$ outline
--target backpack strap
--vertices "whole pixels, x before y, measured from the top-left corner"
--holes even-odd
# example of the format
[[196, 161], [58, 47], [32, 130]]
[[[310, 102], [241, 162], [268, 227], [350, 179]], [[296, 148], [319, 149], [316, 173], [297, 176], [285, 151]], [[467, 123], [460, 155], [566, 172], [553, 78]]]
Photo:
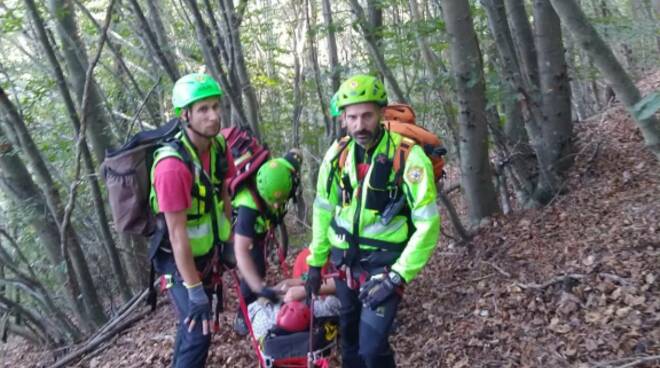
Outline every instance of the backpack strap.
[[393, 169], [396, 172], [395, 177], [395, 181], [396, 185], [400, 185], [403, 180], [403, 175], [405, 168], [405, 163], [408, 157], [413, 146], [417, 144], [417, 142], [407, 137], [403, 137], [400, 143], [396, 148], [394, 156]]
[[334, 157], [332, 158], [331, 163], [331, 170], [329, 174], [326, 186], [326, 191], [329, 195], [334, 180], [334, 176], [338, 168], [340, 174], [343, 170], [348, 153], [347, 147], [351, 139], [351, 136], [344, 136], [338, 140], [338, 150]]
[[229, 165], [226, 155], [227, 151], [227, 145], [226, 141], [222, 138], [216, 136], [215, 140], [217, 143], [217, 156], [215, 159], [215, 167], [214, 174], [221, 182], [225, 177], [228, 171]]

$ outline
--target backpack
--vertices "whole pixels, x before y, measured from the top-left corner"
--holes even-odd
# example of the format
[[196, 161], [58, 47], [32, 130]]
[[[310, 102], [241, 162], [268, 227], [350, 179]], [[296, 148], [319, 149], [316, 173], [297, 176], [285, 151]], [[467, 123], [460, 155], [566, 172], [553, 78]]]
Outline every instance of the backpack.
[[[270, 153], [266, 145], [262, 145], [249, 129], [234, 126], [236, 127], [225, 128], [221, 130], [221, 134], [225, 137], [227, 148], [231, 153], [234, 161], [235, 170], [232, 176], [225, 178], [227, 185], [229, 196], [233, 198], [241, 185], [245, 185], [248, 189], [261, 214], [267, 216], [266, 205], [257, 193], [254, 181], [253, 179], [261, 165], [271, 158]], [[266, 237], [266, 249], [273, 245], [272, 249], [276, 250], [276, 256], [283, 274], [288, 274], [288, 266], [286, 262], [286, 258], [288, 251], [288, 235], [284, 223], [275, 218], [271, 218], [272, 227], [268, 231]], [[275, 227], [279, 227], [281, 242], [276, 238], [275, 231]]]
[[[174, 136], [180, 131], [180, 125], [178, 119], [173, 119], [157, 129], [143, 131], [133, 136], [127, 143], [116, 149], [106, 151], [106, 157], [101, 166], [101, 173], [107, 185], [109, 203], [116, 230], [121, 233], [131, 233], [146, 236], [152, 234], [156, 227], [156, 217], [152, 212], [149, 205], [149, 196], [151, 187], [150, 174], [154, 152], [165, 142], [174, 140]], [[176, 149], [184, 158], [184, 162], [190, 167], [190, 161], [188, 153], [181, 147]]]
[[[393, 163], [393, 170], [397, 172], [405, 167], [405, 162], [411, 150], [414, 145], [419, 145], [430, 159], [433, 167], [435, 180], [438, 181], [444, 176], [444, 161], [443, 157], [447, 152], [440, 139], [435, 134], [416, 124], [416, 116], [410, 105], [403, 104], [393, 104], [383, 108], [383, 121], [382, 123], [387, 130], [397, 133], [403, 136], [402, 142], [396, 148]], [[343, 169], [348, 152], [346, 148], [351, 137], [344, 137], [339, 142], [341, 152], [339, 156], [339, 168]]]
[[244, 183], [256, 173], [263, 163], [267, 161], [270, 157], [270, 153], [266, 146], [260, 143], [250, 130], [239, 127], [231, 127], [220, 130], [225, 139], [228, 147], [233, 157], [236, 170], [234, 175], [226, 179], [230, 197], [234, 197], [239, 186]]

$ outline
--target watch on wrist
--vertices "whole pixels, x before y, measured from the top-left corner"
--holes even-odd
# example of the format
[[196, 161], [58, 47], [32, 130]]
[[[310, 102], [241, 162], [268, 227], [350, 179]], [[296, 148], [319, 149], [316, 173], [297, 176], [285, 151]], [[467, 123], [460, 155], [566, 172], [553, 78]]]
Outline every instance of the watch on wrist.
[[389, 279], [391, 280], [394, 285], [398, 286], [402, 285], [404, 281], [403, 281], [402, 277], [398, 273], [394, 271], [390, 271], [388, 274]]

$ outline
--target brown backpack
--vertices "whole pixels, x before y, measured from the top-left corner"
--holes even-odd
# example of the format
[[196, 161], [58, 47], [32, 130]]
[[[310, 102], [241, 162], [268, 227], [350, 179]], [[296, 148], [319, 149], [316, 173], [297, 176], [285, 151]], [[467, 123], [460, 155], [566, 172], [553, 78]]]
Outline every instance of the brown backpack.
[[[430, 159], [432, 163], [436, 181], [440, 180], [444, 174], [444, 161], [443, 157], [447, 152], [443, 145], [441, 140], [435, 134], [416, 124], [416, 119], [415, 114], [411, 106], [404, 104], [393, 104], [383, 108], [383, 119], [382, 123], [385, 129], [399, 134], [403, 136], [401, 143], [397, 146], [394, 157], [393, 165], [393, 169], [396, 173], [405, 166], [405, 162], [411, 150], [414, 145], [419, 145]], [[343, 169], [348, 153], [345, 149], [351, 137], [344, 137], [339, 142], [341, 152], [339, 156], [339, 168]]]

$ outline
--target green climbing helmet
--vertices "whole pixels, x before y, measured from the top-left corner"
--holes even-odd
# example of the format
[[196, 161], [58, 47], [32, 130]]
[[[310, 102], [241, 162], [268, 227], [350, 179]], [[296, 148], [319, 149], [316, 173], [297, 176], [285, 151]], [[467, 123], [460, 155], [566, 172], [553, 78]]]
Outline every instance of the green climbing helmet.
[[270, 205], [278, 204], [286, 202], [290, 197], [294, 188], [294, 181], [295, 169], [293, 165], [284, 158], [275, 158], [264, 163], [259, 169], [256, 176], [256, 186], [260, 196]]
[[387, 106], [387, 95], [383, 83], [376, 77], [369, 75], [354, 75], [341, 84], [338, 91], [337, 105], [338, 109], [342, 109], [346, 106], [359, 103], [372, 102], [382, 106]]
[[338, 95], [338, 93], [335, 93], [332, 97], [330, 101], [330, 105], [329, 110], [331, 117], [335, 118], [340, 116], [341, 113], [337, 105]]
[[172, 95], [172, 101], [175, 116], [179, 117], [183, 109], [198, 101], [211, 97], [221, 97], [223, 93], [219, 85], [212, 77], [207, 74], [201, 73], [193, 73], [184, 76], [177, 80], [173, 88]]

